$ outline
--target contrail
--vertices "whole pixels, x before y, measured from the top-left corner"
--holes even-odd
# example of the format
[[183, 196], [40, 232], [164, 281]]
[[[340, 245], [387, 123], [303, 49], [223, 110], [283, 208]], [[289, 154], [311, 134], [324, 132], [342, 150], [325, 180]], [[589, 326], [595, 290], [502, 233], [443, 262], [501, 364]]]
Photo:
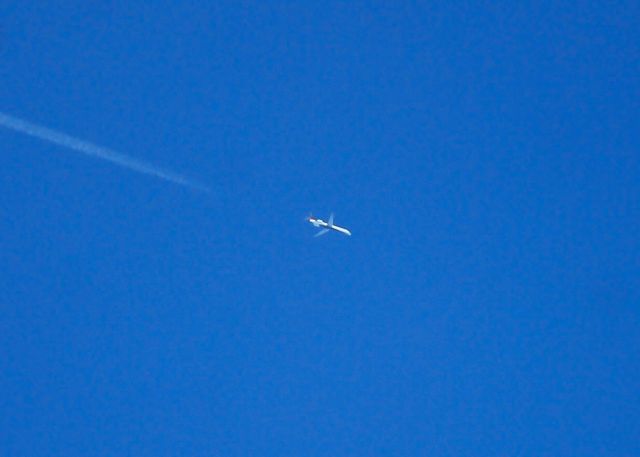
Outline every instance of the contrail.
[[82, 153], [91, 156], [110, 162], [133, 171], [156, 177], [191, 189], [209, 193], [209, 189], [205, 186], [173, 172], [163, 170], [153, 165], [140, 161], [117, 152], [73, 137], [63, 133], [22, 120], [0, 112], [0, 126]]

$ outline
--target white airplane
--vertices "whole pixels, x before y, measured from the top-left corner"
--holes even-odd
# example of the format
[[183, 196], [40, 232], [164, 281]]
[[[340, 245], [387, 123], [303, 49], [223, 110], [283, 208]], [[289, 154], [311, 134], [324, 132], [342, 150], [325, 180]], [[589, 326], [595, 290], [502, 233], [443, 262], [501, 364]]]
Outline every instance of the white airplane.
[[327, 233], [332, 230], [342, 233], [346, 235], [351, 236], [351, 232], [345, 228], [337, 226], [333, 224], [334, 216], [331, 212], [328, 222], [315, 218], [311, 216], [307, 219], [311, 224], [318, 228], [322, 227], [322, 229], [313, 236], [317, 237], [323, 235]]

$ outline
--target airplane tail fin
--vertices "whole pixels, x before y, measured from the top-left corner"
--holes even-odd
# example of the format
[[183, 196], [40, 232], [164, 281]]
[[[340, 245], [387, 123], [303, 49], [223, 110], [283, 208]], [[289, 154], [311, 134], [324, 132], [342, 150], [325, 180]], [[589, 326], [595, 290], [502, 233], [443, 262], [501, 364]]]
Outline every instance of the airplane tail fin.
[[333, 227], [334, 214], [332, 213], [331, 212], [328, 222], [329, 227]]

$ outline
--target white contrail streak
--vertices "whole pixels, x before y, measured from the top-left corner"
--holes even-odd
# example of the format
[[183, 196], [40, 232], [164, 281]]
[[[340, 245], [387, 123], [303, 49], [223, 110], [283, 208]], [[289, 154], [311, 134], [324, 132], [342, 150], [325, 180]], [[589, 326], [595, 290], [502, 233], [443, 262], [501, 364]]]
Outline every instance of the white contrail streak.
[[63, 133], [52, 130], [0, 112], [0, 126], [82, 153], [91, 156], [110, 162], [133, 171], [149, 175], [186, 187], [208, 193], [209, 189], [205, 186], [172, 172], [163, 170], [153, 165], [140, 161], [117, 152], [73, 137]]

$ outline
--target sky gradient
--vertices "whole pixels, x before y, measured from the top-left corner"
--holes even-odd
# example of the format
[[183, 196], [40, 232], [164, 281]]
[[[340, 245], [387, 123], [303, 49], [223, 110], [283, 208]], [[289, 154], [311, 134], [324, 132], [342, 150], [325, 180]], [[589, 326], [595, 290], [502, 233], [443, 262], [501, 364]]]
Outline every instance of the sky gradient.
[[[202, 193], [6, 128], [0, 128], [0, 413], [0, 454], [33, 456], [320, 455], [538, 456], [543, 455], [640, 455], [640, 318], [640, 234], [639, 4], [635, 2], [321, 2], [131, 2], [62, 2], [54, 7], [38, 1], [10, 1], [2, 7], [0, 111], [205, 185], [211, 192]], [[304, 219], [310, 213], [325, 220], [331, 211], [353, 237], [332, 233], [320, 238]]]

